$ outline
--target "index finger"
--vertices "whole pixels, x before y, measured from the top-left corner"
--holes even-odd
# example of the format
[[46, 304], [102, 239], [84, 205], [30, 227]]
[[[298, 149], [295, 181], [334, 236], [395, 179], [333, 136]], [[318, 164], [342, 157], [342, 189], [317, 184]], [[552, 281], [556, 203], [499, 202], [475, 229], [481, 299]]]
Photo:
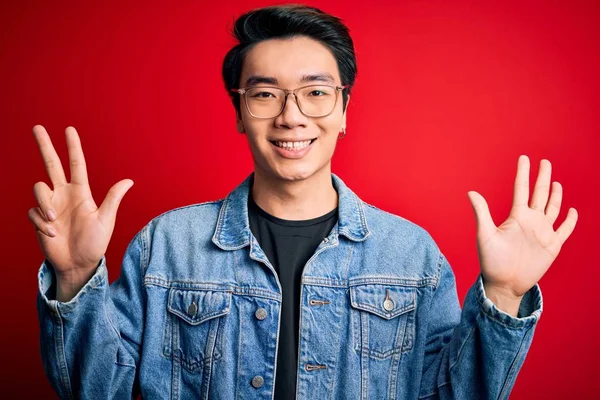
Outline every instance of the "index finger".
[[44, 127], [40, 125], [33, 126], [33, 132], [45, 165], [49, 177], [54, 187], [55, 186], [59, 186], [67, 183], [63, 168], [60, 159], [53, 146], [49, 136]]

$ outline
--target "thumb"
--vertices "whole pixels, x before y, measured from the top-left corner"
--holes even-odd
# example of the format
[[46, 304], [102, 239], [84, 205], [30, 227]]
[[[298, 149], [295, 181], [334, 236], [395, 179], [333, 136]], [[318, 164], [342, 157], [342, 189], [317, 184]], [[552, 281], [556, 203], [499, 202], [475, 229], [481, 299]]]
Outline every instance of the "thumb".
[[478, 192], [473, 191], [469, 191], [467, 194], [473, 208], [475, 214], [477, 226], [477, 232], [482, 233], [486, 236], [490, 233], [494, 231], [496, 227], [492, 219], [487, 202]]
[[126, 179], [118, 182], [111, 187], [99, 209], [99, 217], [102, 221], [114, 223], [116, 217], [117, 211], [121, 201], [128, 190], [133, 186], [134, 182], [130, 179]]

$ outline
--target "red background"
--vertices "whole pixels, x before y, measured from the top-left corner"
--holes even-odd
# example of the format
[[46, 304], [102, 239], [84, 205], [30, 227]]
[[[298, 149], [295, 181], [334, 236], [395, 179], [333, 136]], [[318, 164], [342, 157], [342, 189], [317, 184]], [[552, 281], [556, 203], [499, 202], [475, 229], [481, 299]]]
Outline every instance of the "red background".
[[[510, 398], [591, 398], [599, 370], [598, 319], [591, 304], [597, 299], [598, 260], [592, 244], [592, 229], [599, 221], [596, 205], [599, 170], [593, 162], [599, 148], [600, 5], [596, 2], [567, 1], [559, 2], [454, 2], [432, 1], [378, 2], [316, 1], [309, 3], [341, 17], [352, 30], [360, 70], [348, 112], [348, 136], [339, 142], [332, 169], [366, 201], [409, 219], [428, 230], [455, 268], [461, 301], [478, 273], [474, 215], [466, 193], [474, 189], [485, 197], [497, 225], [509, 215], [518, 155], [530, 156], [532, 187], [542, 158], [552, 161], [553, 175], [564, 187], [563, 207], [555, 228], [563, 221], [569, 206], [578, 209], [580, 221], [550, 270], [541, 281], [545, 308], [528, 356]], [[193, 1], [126, 3], [4, 1], [0, 7], [1, 181], [2, 310], [2, 394], [23, 397], [52, 396], [39, 356], [39, 332], [35, 307], [37, 270], [43, 257], [26, 211], [35, 205], [32, 189], [36, 181], [49, 181], [30, 129], [37, 123], [46, 126], [68, 171], [64, 128], [72, 124], [80, 132], [95, 200], [99, 205], [112, 184], [126, 177], [136, 181], [120, 207], [116, 228], [107, 254], [111, 283], [118, 275], [123, 252], [135, 233], [152, 218], [171, 208], [223, 197], [253, 170], [246, 138], [235, 132], [234, 111], [220, 81], [221, 58], [234, 43], [228, 31], [235, 17], [248, 9], [274, 3], [262, 1]]]

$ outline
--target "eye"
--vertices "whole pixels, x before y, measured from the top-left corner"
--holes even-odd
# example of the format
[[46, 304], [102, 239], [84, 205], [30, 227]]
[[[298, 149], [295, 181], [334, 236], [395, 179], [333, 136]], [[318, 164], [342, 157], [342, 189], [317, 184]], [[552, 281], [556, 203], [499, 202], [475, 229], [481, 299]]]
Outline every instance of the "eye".
[[318, 97], [327, 95], [327, 93], [321, 90], [312, 90], [309, 94], [309, 96]]
[[252, 93], [251, 97], [260, 98], [265, 98], [274, 97], [273, 93], [262, 91], [263, 92], [258, 92]]
[[258, 100], [262, 100], [277, 99], [280, 95], [277, 89], [273, 88], [261, 87], [257, 87], [248, 90], [247, 94], [250, 98]]

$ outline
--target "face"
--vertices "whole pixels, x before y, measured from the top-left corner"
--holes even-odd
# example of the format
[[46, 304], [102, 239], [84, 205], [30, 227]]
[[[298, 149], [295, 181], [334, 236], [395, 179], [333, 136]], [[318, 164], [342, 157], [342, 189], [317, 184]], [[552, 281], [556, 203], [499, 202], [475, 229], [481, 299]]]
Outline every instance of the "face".
[[[330, 174], [330, 165], [339, 133], [345, 127], [346, 117], [343, 107], [342, 94], [339, 91], [333, 113], [323, 117], [308, 117], [301, 112], [294, 96], [289, 93], [284, 109], [279, 116], [267, 119], [258, 119], [249, 114], [243, 95], [240, 101], [240, 114], [237, 121], [238, 131], [246, 134], [253, 157], [255, 172], [267, 178], [289, 181], [305, 180], [319, 173]], [[322, 85], [342, 86], [336, 61], [332, 53], [321, 43], [306, 37], [296, 37], [289, 39], [272, 39], [259, 43], [247, 53], [243, 66], [240, 82], [241, 87], [275, 86], [284, 89], [293, 89], [311, 84]], [[310, 142], [307, 148], [289, 150], [289, 144], [281, 148], [282, 142]]]

